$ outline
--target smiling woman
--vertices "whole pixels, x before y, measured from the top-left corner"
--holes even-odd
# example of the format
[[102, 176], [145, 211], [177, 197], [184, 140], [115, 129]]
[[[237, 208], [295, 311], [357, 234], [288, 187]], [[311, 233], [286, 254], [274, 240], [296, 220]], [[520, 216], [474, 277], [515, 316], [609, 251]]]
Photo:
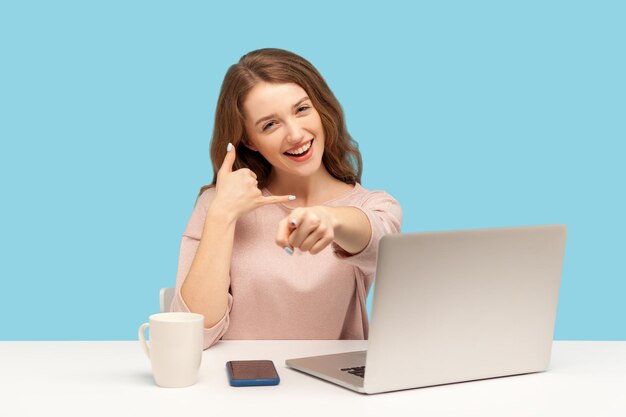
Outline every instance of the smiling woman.
[[[324, 181], [335, 182], [326, 169], [320, 169], [324, 152], [325, 137], [320, 116], [302, 87], [294, 83], [276, 84], [261, 82], [251, 89], [245, 101], [244, 108], [246, 116], [246, 132], [249, 132], [243, 142], [246, 147], [259, 154], [273, 167], [268, 180], [273, 187], [286, 190], [294, 188], [303, 177], [308, 177], [313, 181]], [[257, 113], [269, 108], [281, 108], [270, 116], [265, 116], [255, 122]], [[288, 104], [298, 100], [295, 105]], [[296, 99], [304, 94], [301, 100]], [[315, 147], [312, 146], [315, 139]]]
[[257, 174], [260, 188], [267, 186], [273, 166], [264, 156], [249, 146], [255, 138], [273, 136], [284, 130], [287, 115], [313, 116], [319, 119], [319, 125], [325, 138], [328, 152], [320, 152], [323, 163], [330, 175], [345, 183], [352, 184], [360, 181], [362, 170], [362, 162], [358, 146], [347, 131], [341, 106], [322, 77], [312, 64], [296, 54], [280, 49], [267, 48], [251, 52], [243, 56], [238, 64], [231, 66], [225, 76], [218, 100], [211, 148], [214, 176], [211, 184], [203, 188], [201, 192], [216, 184], [217, 174], [229, 142], [236, 147], [239, 154], [233, 169], [248, 168]]
[[385, 233], [399, 233], [403, 213], [397, 201], [384, 191], [369, 191], [360, 185], [362, 162], [358, 147], [347, 131], [341, 106], [317, 70], [306, 59], [285, 50], [268, 48], [249, 52], [227, 71], [218, 100], [211, 149], [214, 176], [211, 184], [202, 187], [194, 210], [182, 238], [173, 310], [202, 313], [205, 320], [204, 347], [208, 348], [221, 339], [364, 339], [369, 334], [365, 302], [373, 279], [379, 240]]

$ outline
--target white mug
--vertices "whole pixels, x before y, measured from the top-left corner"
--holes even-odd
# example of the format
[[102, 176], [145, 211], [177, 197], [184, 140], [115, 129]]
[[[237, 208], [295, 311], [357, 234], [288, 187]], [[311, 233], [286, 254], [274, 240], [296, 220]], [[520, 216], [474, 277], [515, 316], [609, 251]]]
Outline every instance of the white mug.
[[[157, 385], [164, 387], [183, 387], [192, 385], [196, 383], [203, 350], [203, 332], [204, 318], [201, 314], [177, 312], [152, 314], [149, 318], [149, 323], [143, 323], [139, 328], [138, 332], [139, 340], [151, 362], [154, 379]], [[146, 343], [144, 332], [149, 326], [150, 346]]]

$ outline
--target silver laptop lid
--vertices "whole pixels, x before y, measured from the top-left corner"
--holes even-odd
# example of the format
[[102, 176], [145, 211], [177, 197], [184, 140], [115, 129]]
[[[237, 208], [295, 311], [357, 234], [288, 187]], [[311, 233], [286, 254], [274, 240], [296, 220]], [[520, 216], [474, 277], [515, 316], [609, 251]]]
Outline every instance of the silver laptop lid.
[[566, 229], [564, 225], [538, 226], [426, 233], [390, 234], [380, 240], [364, 386], [365, 391], [372, 393], [546, 370], [549, 363], [561, 273], [565, 247]]

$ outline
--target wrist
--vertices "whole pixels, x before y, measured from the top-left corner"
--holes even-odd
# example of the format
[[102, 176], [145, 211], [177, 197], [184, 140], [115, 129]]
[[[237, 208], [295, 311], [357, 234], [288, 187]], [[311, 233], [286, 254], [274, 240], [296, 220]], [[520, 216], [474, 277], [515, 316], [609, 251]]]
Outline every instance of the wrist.
[[218, 204], [211, 204], [208, 209], [206, 215], [206, 221], [217, 221], [226, 224], [230, 224], [236, 222], [238, 217], [233, 211], [221, 206]]
[[330, 225], [335, 232], [340, 228], [340, 222], [338, 217], [336, 214], [336, 208], [324, 206], [319, 206], [319, 209], [325, 214], [329, 221]]

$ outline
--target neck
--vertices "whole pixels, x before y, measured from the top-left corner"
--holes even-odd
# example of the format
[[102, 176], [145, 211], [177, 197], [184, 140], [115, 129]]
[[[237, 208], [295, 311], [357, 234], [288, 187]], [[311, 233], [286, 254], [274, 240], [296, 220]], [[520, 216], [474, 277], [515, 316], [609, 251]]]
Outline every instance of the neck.
[[299, 177], [282, 173], [273, 169], [270, 175], [267, 188], [272, 195], [294, 195], [297, 197], [296, 202], [298, 206], [306, 206], [315, 205], [315, 201], [325, 201], [325, 198], [332, 184], [338, 180], [331, 176], [322, 164], [319, 170], [312, 175], [305, 177]]

